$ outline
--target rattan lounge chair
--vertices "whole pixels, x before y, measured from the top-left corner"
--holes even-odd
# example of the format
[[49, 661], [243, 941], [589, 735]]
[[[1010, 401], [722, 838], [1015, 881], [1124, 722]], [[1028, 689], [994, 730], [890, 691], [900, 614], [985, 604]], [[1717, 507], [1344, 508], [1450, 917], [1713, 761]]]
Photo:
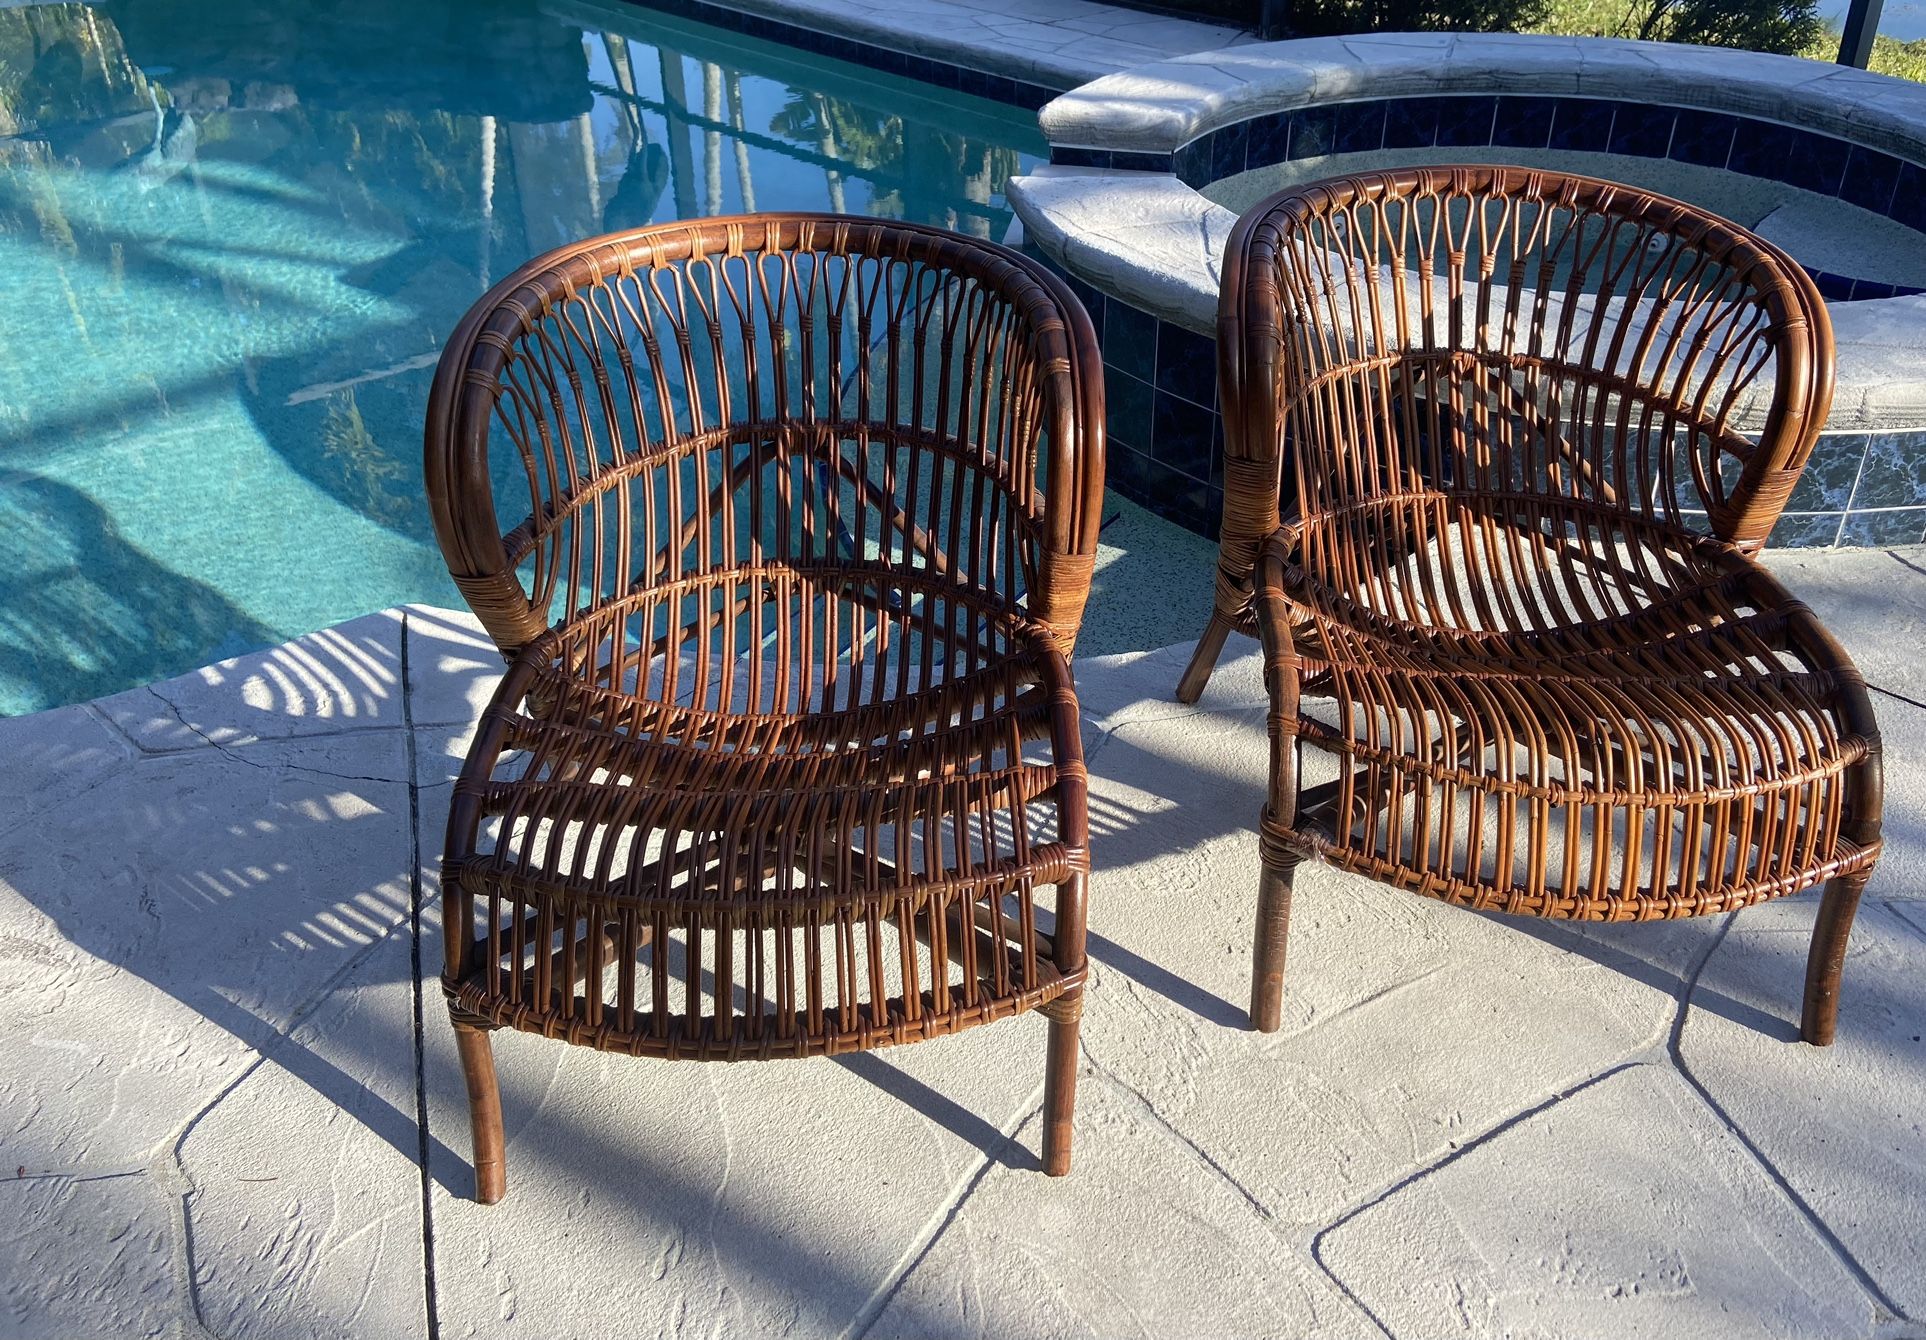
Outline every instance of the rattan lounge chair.
[[745, 1060], [841, 1053], [933, 1038], [1037, 1008], [1049, 1016], [1043, 1170], [1067, 1172], [1085, 955], [1088, 803], [1070, 658], [1091, 579], [1103, 484], [1101, 367], [1088, 317], [1060, 282], [1020, 255], [934, 229], [834, 216], [768, 215], [668, 225], [586, 242], [536, 259], [485, 297], [451, 336], [433, 387], [426, 437], [427, 480], [437, 534], [455, 581], [509, 662], [455, 785], [443, 868], [446, 993], [471, 1100], [478, 1200], [505, 1192], [504, 1143], [489, 1031], [504, 1026], [607, 1051], [682, 1060]]
[[1834, 382], [1829, 317], [1811, 281], [1793, 261], [1738, 227], [1671, 200], [1603, 182], [1510, 168], [1429, 168], [1339, 178], [1272, 196], [1241, 220], [1230, 243], [1218, 325], [1228, 444], [1218, 606], [1178, 694], [1194, 700], [1231, 629], [1262, 634], [1274, 746], [1270, 796], [1263, 816], [1252, 1017], [1259, 1030], [1278, 1027], [1293, 870], [1309, 857], [1468, 908], [1592, 922], [1714, 915], [1825, 884], [1809, 961], [1801, 1033], [1815, 1045], [1832, 1041], [1846, 937], [1880, 847], [1880, 747], [1864, 681], [1834, 638], [1751, 556], [1767, 539], [1825, 420]]

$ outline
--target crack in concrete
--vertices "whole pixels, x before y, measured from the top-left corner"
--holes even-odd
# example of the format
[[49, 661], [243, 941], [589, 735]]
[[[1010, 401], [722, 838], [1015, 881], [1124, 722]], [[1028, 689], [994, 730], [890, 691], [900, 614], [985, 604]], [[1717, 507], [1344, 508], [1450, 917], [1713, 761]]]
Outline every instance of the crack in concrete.
[[1324, 1244], [1328, 1237], [1368, 1210], [1457, 1161], [1501, 1135], [1619, 1073], [1652, 1062], [1625, 1058], [1556, 1092], [1529, 1107], [1504, 1118], [1417, 1169], [1399, 1177], [1346, 1208], [1338, 1216], [1312, 1235], [1309, 1247], [1311, 1259], [1330, 1282], [1362, 1311], [1388, 1340], [1394, 1335], [1386, 1323], [1344, 1282], [1324, 1256]]
[[1017, 1142], [1026, 1126], [1041, 1117], [1043, 1089], [1040, 1084], [1018, 1109], [1019, 1117], [1001, 1129], [1002, 1142], [990, 1150], [982, 1151], [975, 1167], [964, 1176], [952, 1198], [935, 1212], [905, 1250], [896, 1267], [880, 1284], [850, 1321], [839, 1340], [863, 1340], [919, 1266], [958, 1219], [963, 1208], [999, 1163], [1001, 1152]]
[[1886, 555], [1902, 566], [1915, 573], [1926, 576], [1926, 567], [1919, 564], [1899, 553], [1891, 550], [1885, 550]]
[[[139, 746], [109, 718], [99, 711], [94, 701], [80, 705], [82, 714], [108, 730], [112, 735], [135, 752], [127, 761], [136, 761], [141, 753]], [[63, 796], [61, 804], [70, 807], [82, 798], [121, 776], [120, 769], [110, 767], [102, 770], [101, 775], [74, 791]], [[40, 816], [29, 815], [0, 823], [0, 838], [34, 822]]]
[[[1501, 1135], [1529, 1121], [1562, 1102], [1622, 1072], [1643, 1065], [1665, 1066], [1684, 1074], [1675, 1050], [1692, 994], [1703, 971], [1730, 929], [1738, 913], [1728, 914], [1718, 932], [1673, 993], [1675, 1008], [1671, 1027], [1663, 1045], [1656, 1039], [1621, 1057], [1605, 1067], [1500, 1120], [1432, 1160], [1357, 1199], [1309, 1236], [1308, 1253], [1314, 1264], [1346, 1300], [1352, 1303], [1387, 1340], [1394, 1340], [1393, 1332], [1366, 1302], [1352, 1290], [1325, 1258], [1323, 1245], [1329, 1236], [1368, 1210], [1452, 1164]], [[1693, 1083], [1703, 1097], [1703, 1088]]]
[[[147, 683], [140, 686], [180, 724], [181, 728], [227, 759], [233, 759], [261, 772], [307, 772], [321, 778], [338, 778], [343, 782], [380, 782], [389, 786], [402, 786], [404, 778], [382, 778], [312, 766], [303, 762], [260, 762], [246, 757], [240, 752], [256, 745], [296, 745], [312, 739], [342, 739], [351, 735], [389, 735], [402, 732], [412, 739], [412, 729], [407, 726], [350, 726], [342, 729], [291, 735], [282, 739], [265, 739], [257, 734], [237, 742], [218, 739], [187, 719], [187, 712], [153, 685]], [[130, 734], [112, 716], [99, 717], [134, 749], [140, 759], [178, 759], [201, 752], [195, 744], [181, 749], [151, 749]]]
[[1324, 1016], [1314, 1016], [1302, 1027], [1265, 1036], [1259, 1042], [1257, 1050], [1258, 1055], [1270, 1055], [1317, 1029], [1322, 1028], [1380, 1003], [1420, 984], [1451, 965], [1442, 961], [1411, 975], [1391, 983]]
[[132, 1177], [140, 1177], [152, 1170], [148, 1166], [116, 1168], [112, 1170], [94, 1172], [67, 1170], [32, 1173], [19, 1173], [12, 1177], [0, 1178], [4, 1182], [15, 1184], [34, 1182], [61, 1182], [79, 1184], [110, 1181]]
[[1777, 1168], [1740, 1125], [1729, 1114], [1689, 1066], [1682, 1054], [1682, 1037], [1692, 997], [1707, 966], [1728, 935], [1739, 914], [1735, 912], [1728, 915], [1719, 933], [1698, 962], [1684, 991], [1667, 1050], [1673, 1068], [1699, 1097], [1716, 1119], [1727, 1130], [1857, 1282], [1888, 1319], [1906, 1319], [1906, 1314], [1888, 1295], [1809, 1202], [1792, 1185], [1789, 1178]]
[[1086, 1048], [1082, 1052], [1083, 1058], [1099, 1076], [1134, 1098], [1162, 1131], [1192, 1154], [1220, 1180], [1239, 1195], [1260, 1218], [1269, 1222], [1277, 1222], [1277, 1215], [1268, 1205], [1207, 1150], [1163, 1115], [1152, 1100], [1141, 1090], [1116, 1074], [1094, 1057]]
[[417, 737], [412, 712], [409, 611], [402, 610], [400, 656], [401, 697], [406, 738], [405, 755], [407, 765], [410, 850], [411, 995], [420, 1200], [424, 1298], [428, 1340], [440, 1340], [432, 1202], [431, 1147], [428, 1121], [425, 1064], [425, 1011], [421, 933], [424, 893], [422, 881], [422, 850], [420, 832], [420, 786]]
[[1915, 708], [1926, 709], [1926, 703], [1906, 695], [1882, 687], [1874, 684], [1869, 683], [1865, 686], [1871, 691]]

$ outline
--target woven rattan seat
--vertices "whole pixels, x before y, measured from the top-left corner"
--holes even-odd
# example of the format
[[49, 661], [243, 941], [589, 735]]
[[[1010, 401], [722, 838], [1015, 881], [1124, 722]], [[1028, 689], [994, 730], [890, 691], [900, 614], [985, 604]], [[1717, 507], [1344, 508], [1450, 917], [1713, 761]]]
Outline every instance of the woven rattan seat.
[[1102, 492], [1101, 369], [1088, 319], [1063, 284], [1017, 254], [934, 229], [836, 216], [767, 216], [673, 224], [589, 242], [535, 260], [483, 300], [450, 339], [432, 395], [426, 454], [438, 535], [455, 579], [509, 661], [454, 787], [443, 867], [447, 997], [470, 1091], [480, 1200], [504, 1193], [503, 1137], [489, 1032], [502, 1026], [609, 1051], [678, 1060], [754, 1060], [846, 1052], [932, 1038], [1039, 1008], [1050, 1018], [1041, 1163], [1051, 1175], [1067, 1171], [1085, 956], [1087, 787], [1069, 659], [1089, 587]]
[[[755, 1059], [857, 1050], [944, 1035], [1045, 1004], [1082, 985], [1082, 968], [1061, 969], [1035, 923], [993, 936], [983, 914], [999, 893], [1064, 883], [1080, 872], [1080, 856], [1055, 838], [1062, 759], [1081, 771], [1069, 670], [1044, 629], [1009, 622], [991, 634], [988, 652], [910, 689], [862, 675], [809, 689], [815, 701], [797, 712], [768, 711], [771, 700], [796, 700], [802, 687], [761, 661], [680, 667], [687, 681], [660, 698], [594, 685], [556, 671], [559, 643], [603, 643], [604, 636], [570, 625], [522, 654], [487, 709], [462, 779], [474, 817], [452, 836], [443, 871], [464, 889], [517, 909], [476, 959], [481, 964], [529, 962], [528, 944], [546, 942], [540, 908], [594, 901], [603, 917], [667, 938], [675, 927], [743, 931], [744, 976], [765, 1010], [724, 1012], [665, 956], [607, 962], [581, 948], [522, 974], [478, 972], [451, 987], [459, 1014], [600, 1048], [675, 1059]], [[732, 571], [738, 589], [781, 583], [813, 604], [816, 591], [911, 594], [897, 573], [864, 568], [830, 573]], [[815, 955], [851, 952], [842, 938], [889, 928], [889, 954], [858, 946], [877, 983], [799, 972], [764, 939], [793, 934]], [[958, 911], [968, 904], [980, 913], [967, 936]], [[530, 698], [552, 704], [540, 717], [525, 708]]]
[[1840, 966], [1857, 901], [1879, 852], [1880, 748], [1864, 680], [1821, 623], [1751, 556], [1771, 530], [1823, 423], [1832, 388], [1831, 341], [1823, 302], [1798, 266], [1739, 228], [1676, 202], [1599, 181], [1512, 169], [1442, 168], [1356, 175], [1279, 194], [1246, 215], [1233, 237], [1219, 325], [1230, 457], [1218, 610], [1179, 691], [1195, 698], [1229, 630], [1248, 627], [1264, 638], [1275, 751], [1263, 838], [1252, 1018], [1260, 1029], [1278, 1026], [1291, 879], [1307, 857], [1477, 910], [1588, 920], [1645, 920], [1719, 913], [1825, 884], [1808, 974], [1803, 1035], [1822, 1045], [1833, 1037]]

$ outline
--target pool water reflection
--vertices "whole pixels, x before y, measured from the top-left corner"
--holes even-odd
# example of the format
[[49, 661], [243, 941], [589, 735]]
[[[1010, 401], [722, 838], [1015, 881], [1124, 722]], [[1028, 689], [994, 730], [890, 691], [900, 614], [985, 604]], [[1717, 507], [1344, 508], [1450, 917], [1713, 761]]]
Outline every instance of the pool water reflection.
[[0, 323], [0, 712], [23, 712], [108, 693], [402, 601], [458, 602], [435, 549], [421, 493], [419, 433], [427, 386], [442, 338], [478, 294], [528, 256], [581, 236], [658, 221], [750, 209], [830, 209], [914, 219], [999, 238], [1008, 220], [1002, 185], [1043, 155], [1032, 114], [712, 30], [618, 1], [357, 0], [316, 8], [230, 0], [108, 0], [0, 9], [0, 269], [8, 302]]

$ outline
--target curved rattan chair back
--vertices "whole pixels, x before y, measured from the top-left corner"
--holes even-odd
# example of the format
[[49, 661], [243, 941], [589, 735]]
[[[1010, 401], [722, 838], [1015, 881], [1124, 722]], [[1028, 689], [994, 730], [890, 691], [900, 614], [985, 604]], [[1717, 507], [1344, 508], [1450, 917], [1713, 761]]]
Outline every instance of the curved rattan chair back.
[[[1097, 530], [1102, 460], [1101, 418], [1088, 415], [1074, 350], [1095, 348], [1087, 320], [1055, 278], [1017, 254], [930, 228], [837, 216], [763, 215], [655, 227], [562, 249], [535, 260], [493, 290], [450, 337], [431, 396], [425, 461], [436, 530], [456, 583], [504, 652], [512, 655], [550, 627], [653, 588], [663, 599], [630, 601], [629, 638], [680, 600], [729, 600], [728, 592], [690, 586], [702, 574], [764, 563], [898, 561], [1047, 623], [1067, 653], [1080, 621]], [[609, 676], [625, 672], [620, 636], [598, 652], [577, 647]]]
[[[1823, 424], [1832, 394], [1830, 323], [1813, 283], [1795, 263], [1746, 232], [1680, 202], [1600, 180], [1506, 167], [1444, 167], [1355, 174], [1279, 193], [1245, 215], [1231, 243], [1220, 320], [1228, 440], [1226, 542], [1256, 543], [1276, 525], [1275, 499], [1294, 486], [1301, 515], [1352, 516], [1364, 528], [1397, 498], [1412, 508], [1451, 494], [1529, 508], [1554, 498], [1562, 516], [1619, 514], [1756, 548], [1767, 539]], [[1279, 458], [1296, 461], [1280, 481]]]

